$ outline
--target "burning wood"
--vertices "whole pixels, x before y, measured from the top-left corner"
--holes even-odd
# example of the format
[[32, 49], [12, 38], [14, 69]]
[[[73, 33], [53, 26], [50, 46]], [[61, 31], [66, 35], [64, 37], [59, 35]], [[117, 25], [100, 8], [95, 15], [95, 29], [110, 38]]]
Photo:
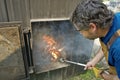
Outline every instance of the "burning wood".
[[47, 47], [46, 48], [48, 52], [52, 55], [52, 58], [51, 59], [55, 61], [60, 57], [60, 53], [63, 49], [64, 48], [58, 49], [57, 47], [58, 45], [56, 41], [51, 37], [47, 35], [45, 35], [44, 34], [43, 39], [47, 44]]
[[56, 45], [56, 41], [51, 37], [47, 35], [44, 35], [43, 37], [44, 41], [49, 45], [47, 46], [51, 46], [51, 47]]

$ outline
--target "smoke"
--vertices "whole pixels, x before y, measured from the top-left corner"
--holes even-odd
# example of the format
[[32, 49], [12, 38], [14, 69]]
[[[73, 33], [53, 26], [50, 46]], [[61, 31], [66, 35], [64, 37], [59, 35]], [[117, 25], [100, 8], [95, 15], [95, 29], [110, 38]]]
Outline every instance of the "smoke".
[[77, 31], [75, 29], [70, 21], [66, 20], [64, 21], [50, 21], [40, 22], [36, 22], [32, 23], [32, 30], [33, 44], [32, 42], [33, 46], [33, 55], [35, 60], [35, 64], [38, 65], [49, 65], [47, 64], [53, 63], [50, 59], [51, 55], [47, 53], [45, 47], [46, 47], [46, 43], [44, 42], [42, 37], [45, 35], [47, 35], [53, 37], [54, 39], [57, 43], [56, 47], [59, 49], [61, 49], [62, 47], [61, 56], [69, 60], [75, 61], [78, 62], [83, 62], [85, 63], [90, 57], [90, 55], [92, 50], [92, 46], [93, 42], [87, 39], [86, 39]]

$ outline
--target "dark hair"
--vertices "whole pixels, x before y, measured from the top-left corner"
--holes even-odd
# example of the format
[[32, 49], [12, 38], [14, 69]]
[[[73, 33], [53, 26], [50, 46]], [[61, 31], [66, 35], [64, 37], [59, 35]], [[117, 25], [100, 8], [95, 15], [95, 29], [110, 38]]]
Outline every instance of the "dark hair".
[[73, 24], [78, 25], [76, 26], [80, 29], [87, 29], [89, 24], [89, 23], [93, 23], [96, 24], [97, 27], [103, 28], [110, 27], [112, 23], [113, 17], [113, 12], [110, 10], [108, 10], [106, 5], [101, 2], [97, 0], [83, 0], [76, 8], [74, 12], [73, 13], [72, 17], [71, 18], [71, 22], [72, 20]]

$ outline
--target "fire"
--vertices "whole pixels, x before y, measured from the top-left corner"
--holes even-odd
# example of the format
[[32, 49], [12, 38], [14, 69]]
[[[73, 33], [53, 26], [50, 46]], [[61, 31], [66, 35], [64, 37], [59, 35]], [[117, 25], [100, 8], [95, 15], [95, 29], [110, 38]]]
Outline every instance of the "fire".
[[47, 50], [52, 56], [52, 60], [57, 60], [60, 56], [60, 52], [63, 50], [61, 49], [57, 49], [56, 45], [57, 47], [57, 42], [51, 37], [47, 35], [45, 35], [44, 34], [43, 39], [47, 44]]
[[56, 42], [55, 41], [52, 37], [45, 35], [44, 34], [43, 38], [46, 43], [50, 46], [52, 46], [56, 45]]

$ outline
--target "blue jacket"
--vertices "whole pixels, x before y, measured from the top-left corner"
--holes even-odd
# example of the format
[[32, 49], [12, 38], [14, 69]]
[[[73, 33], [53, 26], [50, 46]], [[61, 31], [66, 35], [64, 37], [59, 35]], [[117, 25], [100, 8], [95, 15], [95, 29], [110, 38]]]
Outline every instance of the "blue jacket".
[[[120, 79], [120, 37], [118, 37], [112, 44], [110, 47], [108, 55], [108, 62], [110, 66], [114, 66], [116, 69], [117, 74]], [[114, 33], [119, 29], [120, 29], [120, 13], [116, 13], [114, 16], [113, 22], [111, 27], [109, 31], [105, 37], [101, 38], [101, 41], [105, 43], [103, 44], [107, 44], [107, 43]]]

